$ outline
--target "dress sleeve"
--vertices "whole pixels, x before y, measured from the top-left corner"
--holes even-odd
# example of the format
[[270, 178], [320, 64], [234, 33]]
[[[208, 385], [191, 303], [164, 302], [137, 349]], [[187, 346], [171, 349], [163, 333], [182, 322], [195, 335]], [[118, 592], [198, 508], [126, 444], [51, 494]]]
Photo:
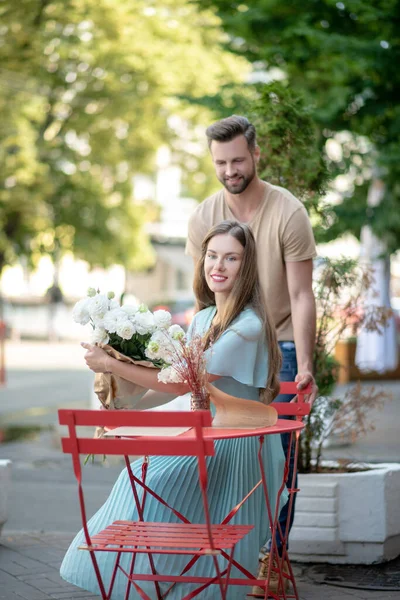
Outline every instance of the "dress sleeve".
[[265, 387], [268, 373], [268, 353], [261, 321], [252, 313], [230, 326], [207, 352], [207, 369], [209, 374], [230, 377], [241, 383], [249, 386], [261, 388]]
[[186, 338], [189, 342], [191, 340], [193, 333], [199, 331], [199, 328], [203, 315], [199, 314], [203, 311], [200, 311], [194, 315], [186, 333]]

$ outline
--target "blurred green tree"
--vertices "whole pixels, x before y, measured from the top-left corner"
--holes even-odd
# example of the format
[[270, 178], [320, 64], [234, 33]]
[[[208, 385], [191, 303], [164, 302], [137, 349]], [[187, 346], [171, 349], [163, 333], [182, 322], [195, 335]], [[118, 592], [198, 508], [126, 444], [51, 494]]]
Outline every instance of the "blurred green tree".
[[246, 69], [246, 61], [220, 48], [225, 37], [220, 28], [220, 21], [211, 11], [199, 9], [186, 0], [21, 0], [4, 0], [0, 7], [0, 226], [0, 270], [24, 254], [32, 264], [45, 252], [57, 262], [65, 251], [69, 251], [93, 265], [109, 265], [116, 262], [135, 268], [148, 264], [151, 251], [141, 228], [149, 213], [146, 204], [134, 204], [132, 197], [133, 175], [137, 173], [153, 174], [155, 152], [159, 146], [178, 136], [169, 125], [169, 118], [185, 105], [184, 95], [199, 96], [232, 80], [239, 81]]
[[[221, 18], [230, 37], [230, 49], [252, 61], [259, 74], [286, 80], [293, 93], [303, 95], [312, 112], [312, 117], [325, 139], [331, 142], [328, 148], [332, 176], [347, 173], [348, 181], [340, 203], [329, 207], [323, 239], [328, 240], [349, 231], [359, 236], [362, 225], [369, 222], [378, 236], [386, 242], [389, 252], [396, 251], [400, 244], [400, 107], [398, 100], [400, 89], [400, 76], [398, 67], [400, 56], [400, 0], [357, 0], [305, 2], [272, 0], [197, 0], [201, 7], [212, 7]], [[376, 207], [367, 207], [367, 190], [372, 180], [378, 176], [385, 184], [384, 200]]]

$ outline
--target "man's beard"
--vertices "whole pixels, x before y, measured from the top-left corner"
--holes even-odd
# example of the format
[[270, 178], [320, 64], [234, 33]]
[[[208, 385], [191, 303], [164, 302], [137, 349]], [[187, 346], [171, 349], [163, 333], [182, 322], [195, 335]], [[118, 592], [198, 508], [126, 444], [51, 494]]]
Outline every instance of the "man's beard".
[[220, 179], [221, 184], [222, 183], [229, 193], [234, 194], [240, 194], [244, 192], [247, 188], [254, 178], [256, 174], [256, 170], [253, 164], [253, 169], [252, 173], [248, 176], [241, 176], [242, 178], [239, 183], [233, 186], [229, 184], [229, 179], [228, 181], [224, 178]]

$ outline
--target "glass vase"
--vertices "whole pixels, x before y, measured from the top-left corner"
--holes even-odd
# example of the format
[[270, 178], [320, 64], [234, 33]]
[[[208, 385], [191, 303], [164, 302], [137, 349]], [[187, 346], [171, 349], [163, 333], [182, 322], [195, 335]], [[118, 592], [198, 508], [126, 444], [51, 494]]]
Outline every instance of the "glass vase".
[[191, 411], [202, 410], [210, 410], [210, 393], [206, 390], [199, 391], [201, 392], [191, 394]]

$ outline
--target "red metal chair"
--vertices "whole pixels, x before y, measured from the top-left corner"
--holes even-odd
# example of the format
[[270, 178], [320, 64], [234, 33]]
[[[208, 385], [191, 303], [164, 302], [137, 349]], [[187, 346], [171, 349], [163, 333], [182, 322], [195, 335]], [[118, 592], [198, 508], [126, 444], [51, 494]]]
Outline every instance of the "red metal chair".
[[[301, 491], [296, 486], [296, 479], [298, 459], [299, 443], [300, 431], [290, 432], [289, 447], [287, 452], [284, 477], [289, 495], [289, 502], [286, 526], [284, 535], [280, 525], [277, 511], [274, 517], [274, 521], [277, 525], [278, 534], [280, 538], [282, 551], [279, 553], [277, 548], [275, 535], [272, 534], [269, 564], [267, 578], [265, 581], [260, 583], [260, 587], [265, 586], [270, 579], [272, 570], [278, 575], [279, 583], [277, 594], [266, 591], [265, 598], [271, 597], [281, 599], [294, 598], [299, 599], [294, 576], [288, 555], [287, 546], [287, 540], [295, 493]], [[312, 389], [311, 385], [301, 391], [297, 391], [297, 382], [280, 382], [280, 394], [292, 394], [298, 397], [291, 402], [274, 402], [273, 405], [278, 413], [278, 417], [292, 417], [301, 422], [310, 412], [311, 408], [309, 403], [305, 402], [305, 396], [311, 393]], [[294, 444], [294, 466], [292, 480], [288, 482], [291, 449]], [[285, 591], [284, 579], [290, 581], [293, 588], [293, 595]]]
[[[136, 581], [153, 581], [157, 600], [162, 598], [159, 582], [178, 582], [197, 583], [200, 587], [185, 596], [186, 600], [193, 598], [211, 584], [218, 585], [220, 597], [226, 600], [235, 545], [252, 529], [252, 525], [211, 524], [206, 490], [207, 482], [206, 456], [214, 456], [214, 442], [203, 435], [203, 428], [211, 426], [212, 417], [208, 411], [182, 412], [104, 411], [65, 409], [58, 411], [60, 424], [68, 427], [69, 436], [61, 438], [63, 452], [72, 454], [73, 468], [77, 480], [82, 521], [86, 543], [81, 549], [89, 551], [103, 600], [110, 600], [117, 572], [122, 571], [127, 578], [126, 599], [132, 585], [143, 600], [151, 600]], [[146, 494], [150, 494], [163, 504], [169, 505], [145, 484], [146, 468], [141, 481], [134, 475], [130, 467], [129, 456], [165, 455], [169, 456], [197, 456], [199, 475], [199, 484], [203, 500], [205, 523], [191, 524], [173, 508], [169, 507], [184, 523], [150, 523], [143, 520], [143, 511]], [[88, 531], [82, 481], [80, 454], [124, 455], [139, 519], [135, 521], [116, 521], [92, 537]], [[152, 436], [131, 438], [105, 438], [97, 439], [77, 437], [77, 426], [127, 427], [192, 427], [195, 435], [171, 437]], [[183, 554], [192, 556], [192, 563], [201, 555], [207, 555], [214, 561], [215, 577], [195, 577], [188, 575], [175, 576], [156, 573], [153, 554]], [[107, 592], [96, 558], [97, 551], [117, 553]], [[147, 554], [151, 573], [143, 574], [134, 572], [136, 555]], [[129, 573], [121, 567], [120, 560], [122, 552], [132, 554]], [[220, 554], [227, 559], [227, 566], [221, 571], [217, 558]], [[141, 486], [144, 492], [141, 502], [135, 485]], [[229, 557], [225, 550], [230, 550]]]

